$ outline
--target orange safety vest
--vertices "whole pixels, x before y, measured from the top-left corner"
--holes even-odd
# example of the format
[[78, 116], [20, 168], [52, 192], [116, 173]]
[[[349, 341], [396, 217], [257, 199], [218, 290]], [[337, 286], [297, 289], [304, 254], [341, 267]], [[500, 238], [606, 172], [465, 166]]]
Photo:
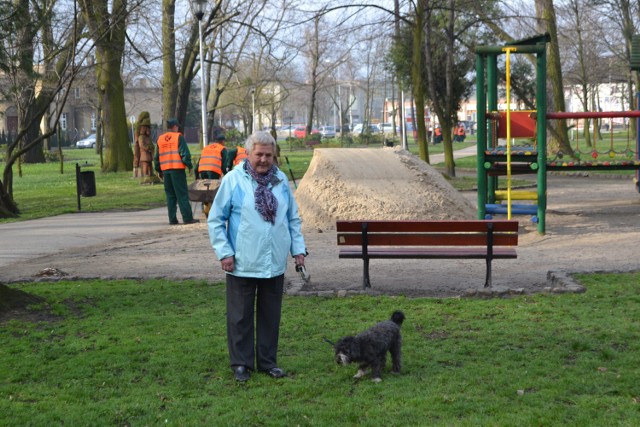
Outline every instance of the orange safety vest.
[[202, 151], [198, 167], [198, 172], [208, 171], [216, 173], [221, 176], [223, 175], [222, 168], [222, 152], [225, 148], [223, 144], [214, 143], [213, 144], [207, 145]]
[[435, 136], [441, 136], [442, 132], [441, 134], [441, 128], [437, 127], [435, 130]]
[[157, 142], [160, 167], [162, 171], [174, 169], [186, 169], [178, 150], [179, 144], [180, 133], [176, 132], [168, 132], [159, 136]]
[[236, 166], [243, 160], [247, 158], [248, 156], [246, 152], [246, 149], [242, 147], [237, 147], [237, 153], [233, 162], [233, 165]]
[[459, 136], [465, 136], [465, 130], [463, 126], [459, 126], [461, 127], [458, 127], [456, 134]]

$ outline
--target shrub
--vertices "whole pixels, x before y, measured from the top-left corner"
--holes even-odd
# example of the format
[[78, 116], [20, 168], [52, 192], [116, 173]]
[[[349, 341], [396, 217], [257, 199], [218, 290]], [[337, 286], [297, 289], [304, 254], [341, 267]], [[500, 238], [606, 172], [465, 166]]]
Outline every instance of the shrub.
[[241, 132], [240, 132], [236, 129], [230, 129], [225, 132], [225, 137], [229, 144], [238, 145], [242, 144], [245, 138], [243, 136]]

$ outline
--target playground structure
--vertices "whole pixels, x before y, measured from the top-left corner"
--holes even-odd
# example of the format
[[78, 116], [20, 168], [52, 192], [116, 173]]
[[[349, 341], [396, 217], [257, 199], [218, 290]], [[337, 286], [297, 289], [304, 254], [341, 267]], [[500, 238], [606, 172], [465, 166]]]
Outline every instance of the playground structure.
[[[544, 234], [546, 229], [547, 187], [547, 171], [558, 170], [567, 171], [590, 170], [636, 170], [636, 187], [640, 168], [640, 132], [636, 132], [636, 138], [632, 145], [628, 127], [626, 141], [614, 140], [613, 123], [609, 124], [609, 142], [597, 141], [600, 135], [599, 120], [604, 119], [640, 117], [640, 111], [602, 112], [546, 112], [546, 44], [550, 41], [547, 34], [501, 46], [484, 46], [476, 48], [477, 108], [477, 159], [478, 219], [490, 218], [494, 215], [505, 214], [509, 220], [512, 214], [530, 215], [540, 234]], [[510, 59], [512, 54], [523, 54], [536, 55], [536, 110], [511, 111]], [[547, 150], [547, 120], [573, 120], [572, 127], [574, 137], [573, 156], [557, 151], [550, 156]], [[506, 111], [498, 111], [498, 58], [506, 54]], [[513, 190], [511, 180], [515, 174], [536, 174], [536, 191]], [[590, 135], [592, 143], [585, 152], [580, 146], [580, 132], [589, 132], [588, 122], [593, 118], [593, 131]], [[506, 177], [506, 190], [499, 190], [499, 177]], [[524, 201], [529, 203], [512, 203]]]

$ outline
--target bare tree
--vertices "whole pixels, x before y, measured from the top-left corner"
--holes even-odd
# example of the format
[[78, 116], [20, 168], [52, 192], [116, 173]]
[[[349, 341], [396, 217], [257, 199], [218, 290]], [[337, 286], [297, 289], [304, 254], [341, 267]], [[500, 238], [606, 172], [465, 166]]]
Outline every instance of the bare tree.
[[[547, 70], [548, 82], [551, 87], [551, 98], [548, 102], [548, 107], [553, 111], [566, 111], [562, 73], [555, 8], [552, 0], [535, 0], [538, 29], [539, 33], [548, 33], [551, 40], [549, 44], [547, 59]], [[561, 120], [557, 122], [556, 127], [551, 127], [553, 138], [549, 146], [556, 144], [560, 152], [573, 154], [568, 137], [568, 131], [566, 121]]]
[[[558, 37], [564, 62], [565, 75], [567, 82], [577, 87], [576, 94], [582, 106], [582, 111], [597, 110], [597, 106], [593, 104], [598, 87], [603, 77], [600, 65], [602, 62], [599, 58], [599, 52], [602, 47], [598, 35], [598, 13], [591, 2], [580, 0], [569, 0], [559, 10], [560, 16], [565, 25]], [[586, 146], [591, 146], [590, 120], [585, 118], [582, 124]]]
[[[631, 54], [632, 40], [640, 26], [640, 5], [637, 1], [625, 0], [605, 0], [599, 3], [598, 11], [601, 17], [599, 28], [601, 29], [601, 40], [607, 44], [607, 51], [616, 57], [615, 64], [624, 64], [624, 68], [619, 67], [616, 74], [625, 75], [627, 84], [627, 92], [626, 97], [629, 104], [629, 109], [638, 109], [635, 93], [640, 87], [640, 74], [636, 71], [630, 70], [628, 65], [631, 61]], [[635, 136], [637, 119], [632, 118], [630, 127], [631, 131]]]
[[[21, 1], [15, 4], [16, 8], [0, 9], [0, 19], [2, 23], [0, 51], [0, 69], [7, 84], [3, 85], [2, 96], [14, 104], [18, 112], [18, 133], [9, 143], [6, 150], [4, 169], [0, 183], [0, 218], [17, 217], [20, 212], [13, 193], [13, 167], [23, 155], [35, 149], [42, 151], [43, 141], [52, 135], [61, 113], [60, 103], [64, 103], [70, 87], [78, 70], [74, 64], [75, 55], [78, 49], [77, 45], [78, 35], [83, 25], [74, 19], [76, 15], [63, 26], [53, 27], [54, 3]], [[46, 132], [40, 133], [40, 127], [43, 117], [54, 110]]]
[[95, 68], [99, 101], [99, 107], [102, 111], [102, 121], [107, 148], [106, 152], [107, 156], [102, 170], [113, 172], [133, 169], [133, 153], [129, 144], [127, 120], [124, 99], [124, 85], [122, 77], [123, 54], [125, 49], [128, 9], [128, 4], [126, 0], [79, 0], [81, 11], [95, 44], [95, 51], [96, 61]]
[[310, 136], [312, 131], [314, 114], [317, 94], [320, 86], [319, 82], [321, 67], [321, 62], [325, 53], [325, 45], [321, 42], [320, 25], [320, 16], [316, 15], [313, 19], [311, 28], [307, 29], [305, 36], [306, 45], [305, 56], [307, 61], [309, 96], [309, 100], [306, 124], [306, 135]]

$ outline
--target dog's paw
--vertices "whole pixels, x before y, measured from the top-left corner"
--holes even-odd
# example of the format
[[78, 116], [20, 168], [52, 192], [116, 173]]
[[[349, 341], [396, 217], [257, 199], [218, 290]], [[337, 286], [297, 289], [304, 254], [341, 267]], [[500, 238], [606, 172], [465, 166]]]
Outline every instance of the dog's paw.
[[354, 379], [358, 379], [364, 377], [362, 376], [366, 375], [366, 371], [365, 371], [361, 369], [353, 376]]
[[383, 380], [382, 379], [378, 377], [379, 378], [374, 378], [371, 380], [375, 383], [379, 383]]

